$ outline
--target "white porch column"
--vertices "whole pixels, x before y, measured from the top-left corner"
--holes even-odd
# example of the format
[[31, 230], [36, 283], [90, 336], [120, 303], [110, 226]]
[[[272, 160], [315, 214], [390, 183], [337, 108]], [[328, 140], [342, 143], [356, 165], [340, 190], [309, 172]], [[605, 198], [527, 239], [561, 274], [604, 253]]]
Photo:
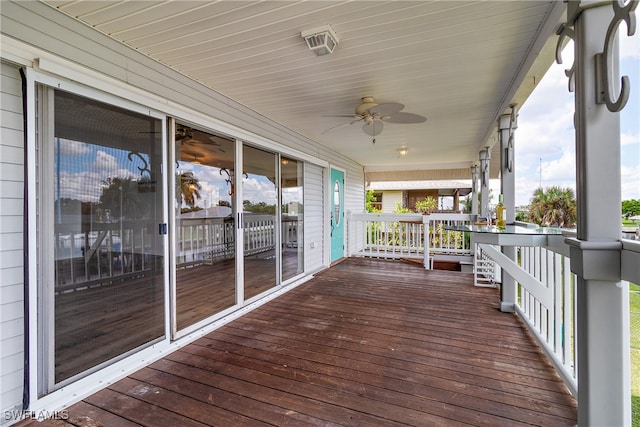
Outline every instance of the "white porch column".
[[478, 212], [478, 186], [479, 174], [478, 165], [471, 166], [472, 182], [471, 213], [477, 216]]
[[[517, 124], [517, 111], [515, 106], [511, 106], [512, 110], [511, 114], [501, 116], [498, 120], [498, 125], [499, 139], [501, 146], [501, 192], [503, 195], [503, 203], [506, 208], [506, 220], [507, 224], [513, 224], [515, 221], [515, 201], [514, 146], [515, 141], [514, 134]], [[503, 270], [501, 276], [501, 311], [506, 312], [514, 312], [515, 308], [517, 293], [516, 281]], [[516, 260], [516, 248], [513, 246], [503, 246], [501, 252], [515, 262]]]
[[489, 173], [491, 154], [489, 148], [485, 148], [479, 152], [480, 166], [480, 175], [481, 187], [480, 192], [481, 196], [480, 205], [480, 215], [485, 216], [489, 219], [488, 207], [489, 195], [489, 187], [490, 173]]
[[[571, 270], [578, 275], [576, 288], [578, 399], [578, 425], [582, 427], [593, 426], [631, 426], [628, 286], [623, 286], [620, 281], [621, 243], [620, 207], [621, 203], [620, 172], [620, 125], [618, 112], [622, 107], [602, 103], [602, 93], [609, 92], [617, 84], [619, 93], [621, 87], [618, 77], [618, 43], [614, 37], [616, 28], [625, 14], [629, 16], [637, 5], [636, 0], [623, 10], [617, 2], [590, 1], [570, 1], [568, 5], [568, 21], [559, 34], [575, 38], [575, 97], [577, 213], [577, 239], [566, 239], [571, 246]], [[601, 90], [596, 89], [596, 68], [600, 69], [599, 75], [614, 77], [605, 83]], [[596, 55], [604, 51], [605, 61], [596, 67]], [[613, 104], [624, 97], [616, 94]], [[607, 62], [615, 68], [607, 70]], [[615, 9], [617, 17], [612, 21]]]

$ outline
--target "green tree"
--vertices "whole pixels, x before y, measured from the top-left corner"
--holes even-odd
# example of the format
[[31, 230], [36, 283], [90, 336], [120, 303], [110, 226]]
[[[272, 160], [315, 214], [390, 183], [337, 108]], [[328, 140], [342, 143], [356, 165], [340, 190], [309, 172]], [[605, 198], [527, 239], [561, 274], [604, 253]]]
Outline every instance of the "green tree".
[[194, 207], [196, 200], [201, 198], [200, 190], [202, 190], [202, 186], [199, 182], [198, 178], [194, 175], [192, 171], [186, 171], [179, 174], [177, 181], [179, 185], [177, 193], [178, 200], [180, 205], [185, 204], [190, 207]]
[[632, 199], [628, 200], [622, 200], [622, 215], [626, 218], [637, 215], [640, 215], [640, 199]]
[[146, 182], [130, 178], [110, 177], [103, 181], [102, 192], [100, 196], [100, 206], [105, 212], [108, 210], [112, 219], [122, 219], [126, 218], [133, 219], [147, 217], [149, 208], [144, 198], [140, 196], [139, 184]]
[[438, 206], [438, 202], [436, 198], [428, 196], [421, 200], [416, 202], [415, 206], [416, 212], [424, 214], [429, 213], [432, 211], [437, 210]]
[[539, 225], [569, 228], [575, 226], [577, 218], [576, 202], [574, 193], [571, 188], [564, 188], [556, 186], [552, 186], [544, 190], [541, 188], [536, 189], [531, 199], [528, 220]]
[[243, 200], [243, 207], [245, 212], [249, 212], [253, 213], [274, 215], [276, 211], [276, 206], [272, 204], [268, 204], [262, 201], [257, 203], [253, 203], [252, 201], [248, 200]]
[[[470, 193], [462, 199], [460, 199], [460, 204], [462, 208], [463, 213], [471, 213], [473, 200], [472, 201], [473, 193]], [[489, 189], [488, 201], [487, 201], [489, 205], [491, 205], [494, 197], [492, 189]], [[481, 203], [481, 191], [477, 191], [476, 195], [478, 203], [478, 208]]]
[[472, 209], [472, 193], [471, 193], [464, 197], [464, 198], [460, 199], [460, 204], [462, 208], [462, 212], [465, 213], [471, 213]]
[[365, 196], [365, 208], [368, 213], [377, 213], [381, 211], [381, 210], [376, 208], [373, 206], [373, 202], [378, 202], [378, 201], [373, 190], [367, 190]]
[[414, 213], [408, 208], [406, 208], [402, 207], [400, 202], [396, 202], [396, 207], [394, 211], [393, 212], [394, 214], [405, 213]]

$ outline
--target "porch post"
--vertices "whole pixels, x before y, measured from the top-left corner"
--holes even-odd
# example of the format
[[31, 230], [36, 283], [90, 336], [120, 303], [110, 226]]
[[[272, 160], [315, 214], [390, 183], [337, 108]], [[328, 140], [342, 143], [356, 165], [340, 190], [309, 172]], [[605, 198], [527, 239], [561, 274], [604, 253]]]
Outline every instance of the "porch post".
[[471, 212], [474, 216], [478, 214], [478, 186], [479, 172], [478, 167], [479, 166], [475, 165], [471, 167], [472, 179], [472, 185]]
[[[507, 224], [513, 224], [515, 221], [515, 196], [514, 133], [517, 126], [517, 110], [513, 104], [511, 114], [503, 115], [498, 118], [499, 137], [501, 148], [501, 192], [503, 195], [503, 202], [506, 208], [506, 220]], [[501, 276], [501, 311], [506, 312], [514, 312], [515, 308], [517, 293], [516, 281], [503, 270]], [[516, 248], [513, 246], [503, 246], [500, 251], [512, 260], [516, 262]]]
[[[617, 113], [622, 107], [615, 102], [610, 103], [610, 90], [617, 84], [617, 94], [628, 82], [621, 85], [618, 79], [618, 42], [615, 38], [615, 31], [625, 17], [629, 18], [638, 2], [634, 1], [623, 8], [619, 2], [590, 1], [570, 1], [568, 5], [568, 22], [559, 29], [560, 43], [565, 35], [574, 39], [575, 58], [574, 67], [575, 89], [577, 239], [566, 239], [571, 248], [571, 270], [578, 275], [576, 286], [578, 413], [578, 425], [583, 426], [631, 426], [631, 418], [628, 286], [621, 285], [621, 232], [620, 211], [621, 199], [620, 176], [620, 119]], [[616, 98], [623, 100], [624, 92]]]
[[480, 215], [486, 217], [490, 221], [488, 209], [489, 193], [489, 186], [490, 172], [489, 174], [490, 162], [491, 156], [489, 148], [484, 148], [486, 149], [480, 151], [479, 155], [480, 163], [481, 196], [480, 205]]

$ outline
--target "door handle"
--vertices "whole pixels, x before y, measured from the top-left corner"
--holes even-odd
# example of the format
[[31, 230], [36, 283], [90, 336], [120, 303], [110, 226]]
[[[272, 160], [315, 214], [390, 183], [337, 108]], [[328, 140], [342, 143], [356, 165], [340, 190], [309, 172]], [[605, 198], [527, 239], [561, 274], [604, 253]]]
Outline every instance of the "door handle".
[[332, 237], [334, 228], [334, 217], [333, 212], [331, 212], [330, 217], [330, 237]]

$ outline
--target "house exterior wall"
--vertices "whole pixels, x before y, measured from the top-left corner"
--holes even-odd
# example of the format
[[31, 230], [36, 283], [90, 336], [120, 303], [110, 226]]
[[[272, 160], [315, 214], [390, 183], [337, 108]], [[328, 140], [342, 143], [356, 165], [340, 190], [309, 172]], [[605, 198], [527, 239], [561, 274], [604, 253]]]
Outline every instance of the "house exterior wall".
[[[295, 157], [305, 162], [304, 183], [305, 192], [304, 265], [308, 274], [327, 267], [328, 219], [325, 194], [328, 189], [327, 171], [331, 165], [345, 170], [345, 211], [362, 212], [364, 208], [364, 174], [362, 166], [336, 153], [331, 151], [267, 118], [176, 72], [39, 2], [3, 2], [0, 29], [2, 37], [2, 58], [39, 73], [66, 80], [121, 97], [174, 117], [187, 117], [203, 127], [220, 131], [256, 145]], [[23, 307], [26, 302], [23, 295], [25, 267], [22, 228], [25, 218], [22, 206], [23, 197], [24, 155], [21, 84], [18, 68], [4, 61], [2, 65], [2, 104], [0, 156], [0, 317], [2, 351], [0, 355], [1, 412], [21, 408], [23, 391], [23, 368], [25, 356]], [[36, 408], [56, 410], [79, 397], [78, 393], [97, 391], [91, 382], [88, 387], [66, 387], [38, 401]], [[172, 343], [162, 343], [154, 358], [176, 346]], [[1, 425], [9, 425], [16, 420], [2, 418]], [[147, 356], [145, 364], [153, 360]]]
[[[24, 145], [23, 140], [22, 85], [18, 67], [3, 61], [0, 64], [0, 136], [0, 317], [0, 400], [3, 411], [20, 409], [22, 404], [24, 353], [24, 302], [23, 223]], [[0, 424], [5, 424], [4, 415], [0, 420]]]
[[408, 191], [408, 195], [407, 206], [410, 209], [414, 210], [417, 202], [426, 198], [427, 197], [432, 197], [437, 201], [439, 198], [439, 193], [437, 189], [433, 190], [412, 190]]
[[324, 218], [324, 172], [323, 168], [316, 165], [306, 164], [304, 174], [304, 228], [305, 270], [306, 272], [317, 271], [323, 267], [324, 259], [323, 248], [324, 224], [322, 219]]
[[382, 213], [393, 213], [396, 209], [398, 203], [402, 208], [403, 204], [403, 191], [399, 190], [396, 191], [392, 190], [387, 190], [382, 192]]

